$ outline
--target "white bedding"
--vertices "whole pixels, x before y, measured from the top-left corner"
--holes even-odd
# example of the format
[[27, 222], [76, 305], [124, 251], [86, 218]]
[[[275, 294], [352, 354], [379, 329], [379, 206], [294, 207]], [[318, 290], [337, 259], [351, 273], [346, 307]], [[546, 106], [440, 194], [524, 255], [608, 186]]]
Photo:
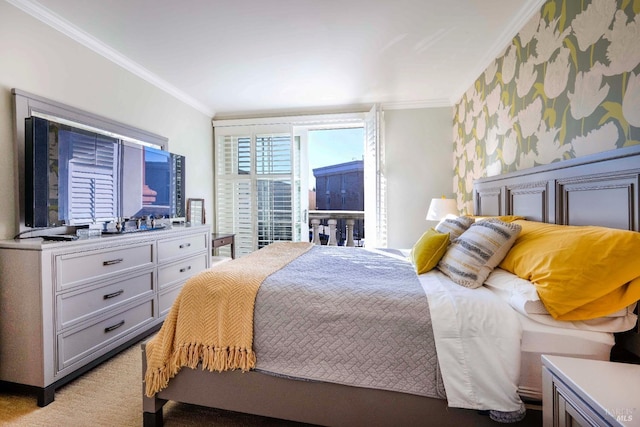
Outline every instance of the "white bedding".
[[633, 312], [633, 306], [603, 318], [577, 322], [558, 321], [552, 318], [538, 297], [535, 285], [497, 267], [490, 275], [485, 286], [514, 309], [522, 328], [521, 353], [521, 364], [519, 386], [519, 394], [523, 397], [536, 400], [542, 400], [541, 354], [586, 358], [600, 360], [609, 360], [611, 348], [615, 343], [613, 332], [626, 330], [634, 326], [637, 317]]
[[519, 313], [517, 315], [522, 327], [521, 356], [521, 364], [519, 384], [519, 394], [523, 397], [535, 400], [542, 400], [542, 371], [541, 354], [558, 355], [609, 361], [611, 348], [615, 343], [614, 337], [612, 333], [566, 328], [561, 328], [539, 323]]
[[547, 354], [603, 360], [609, 360], [611, 349], [615, 343], [613, 331], [625, 330], [634, 325], [637, 318], [632, 307], [604, 318], [583, 322], [565, 322], [552, 319], [539, 299], [533, 284], [498, 268], [490, 276], [486, 285], [477, 289], [468, 289], [454, 283], [437, 269], [418, 277], [428, 298], [438, 355], [449, 406], [476, 409], [516, 410], [521, 402], [519, 397], [542, 401], [541, 354]]
[[484, 284], [497, 294], [515, 310], [519, 313], [539, 323], [558, 328], [605, 332], [621, 332], [629, 330], [636, 325], [637, 317], [633, 312], [635, 308], [635, 303], [623, 309], [604, 317], [580, 321], [558, 321], [551, 316], [540, 299], [538, 295], [534, 284], [502, 269], [497, 268], [492, 271]]
[[485, 287], [470, 289], [457, 285], [436, 269], [428, 273], [418, 276], [428, 299], [437, 352], [449, 406], [463, 408], [481, 410], [495, 410], [508, 412], [522, 410], [523, 404], [518, 394], [518, 384], [520, 373], [520, 351], [521, 327], [516, 312], [504, 301]]

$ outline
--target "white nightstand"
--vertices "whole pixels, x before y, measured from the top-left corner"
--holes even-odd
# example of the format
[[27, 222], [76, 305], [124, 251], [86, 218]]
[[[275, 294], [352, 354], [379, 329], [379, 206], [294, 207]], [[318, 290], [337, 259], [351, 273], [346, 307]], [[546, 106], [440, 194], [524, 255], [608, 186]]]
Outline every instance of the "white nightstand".
[[543, 372], [543, 423], [544, 427], [585, 426], [640, 426], [640, 365], [627, 364], [556, 356], [542, 356]]

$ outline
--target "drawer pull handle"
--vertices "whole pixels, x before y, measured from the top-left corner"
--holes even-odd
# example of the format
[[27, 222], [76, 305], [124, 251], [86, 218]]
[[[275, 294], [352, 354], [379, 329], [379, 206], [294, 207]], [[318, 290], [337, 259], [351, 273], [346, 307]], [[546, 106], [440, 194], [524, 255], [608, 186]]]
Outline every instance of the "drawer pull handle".
[[191, 266], [189, 266], [187, 267], [182, 268], [179, 270], [181, 273], [191, 270]]
[[123, 320], [118, 323], [109, 327], [106, 327], [104, 330], [105, 333], [108, 333], [119, 328], [125, 324], [125, 320]]
[[182, 244], [178, 247], [181, 249], [190, 247], [192, 245], [189, 243], [185, 243], [183, 244]]
[[125, 260], [122, 258], [118, 258], [116, 259], [105, 261], [103, 261], [103, 266], [108, 266], [117, 264], [122, 262]]
[[115, 292], [107, 294], [104, 295], [103, 298], [105, 300], [109, 299], [114, 298], [124, 293], [124, 290], [122, 289]]

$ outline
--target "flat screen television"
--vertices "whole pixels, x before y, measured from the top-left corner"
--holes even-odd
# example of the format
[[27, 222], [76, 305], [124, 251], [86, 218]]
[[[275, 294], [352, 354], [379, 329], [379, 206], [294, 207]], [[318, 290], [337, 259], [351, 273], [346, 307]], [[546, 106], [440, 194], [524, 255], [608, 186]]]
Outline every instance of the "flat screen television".
[[26, 118], [25, 129], [25, 225], [29, 227], [53, 227], [65, 225], [81, 225], [114, 221], [121, 218], [134, 219], [145, 217], [168, 218], [184, 216], [184, 174], [185, 160], [183, 156], [97, 132], [37, 117]]

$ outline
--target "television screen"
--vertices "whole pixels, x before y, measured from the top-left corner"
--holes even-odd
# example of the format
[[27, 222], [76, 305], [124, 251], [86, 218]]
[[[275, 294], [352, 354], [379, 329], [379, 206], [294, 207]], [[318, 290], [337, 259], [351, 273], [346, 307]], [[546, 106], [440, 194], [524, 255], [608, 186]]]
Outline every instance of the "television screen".
[[119, 218], [134, 219], [143, 217], [166, 218], [184, 216], [184, 157], [156, 148], [85, 129], [55, 122], [38, 117], [29, 117], [25, 123], [25, 225], [29, 227], [51, 227], [65, 225], [79, 225], [114, 221]]
[[119, 139], [35, 117], [31, 117], [26, 121], [25, 154], [25, 225], [35, 227], [85, 224], [116, 219], [119, 211], [118, 194], [119, 182]]
[[59, 208], [58, 217], [67, 224], [73, 225], [109, 221], [117, 218], [119, 211], [119, 140], [114, 138], [80, 129], [72, 128], [61, 124], [58, 128], [59, 172], [58, 184], [59, 198]]
[[172, 160], [169, 152], [146, 146], [126, 143], [123, 146], [122, 193], [123, 217], [128, 218], [152, 217], [159, 218], [172, 216], [174, 209], [172, 205]]

